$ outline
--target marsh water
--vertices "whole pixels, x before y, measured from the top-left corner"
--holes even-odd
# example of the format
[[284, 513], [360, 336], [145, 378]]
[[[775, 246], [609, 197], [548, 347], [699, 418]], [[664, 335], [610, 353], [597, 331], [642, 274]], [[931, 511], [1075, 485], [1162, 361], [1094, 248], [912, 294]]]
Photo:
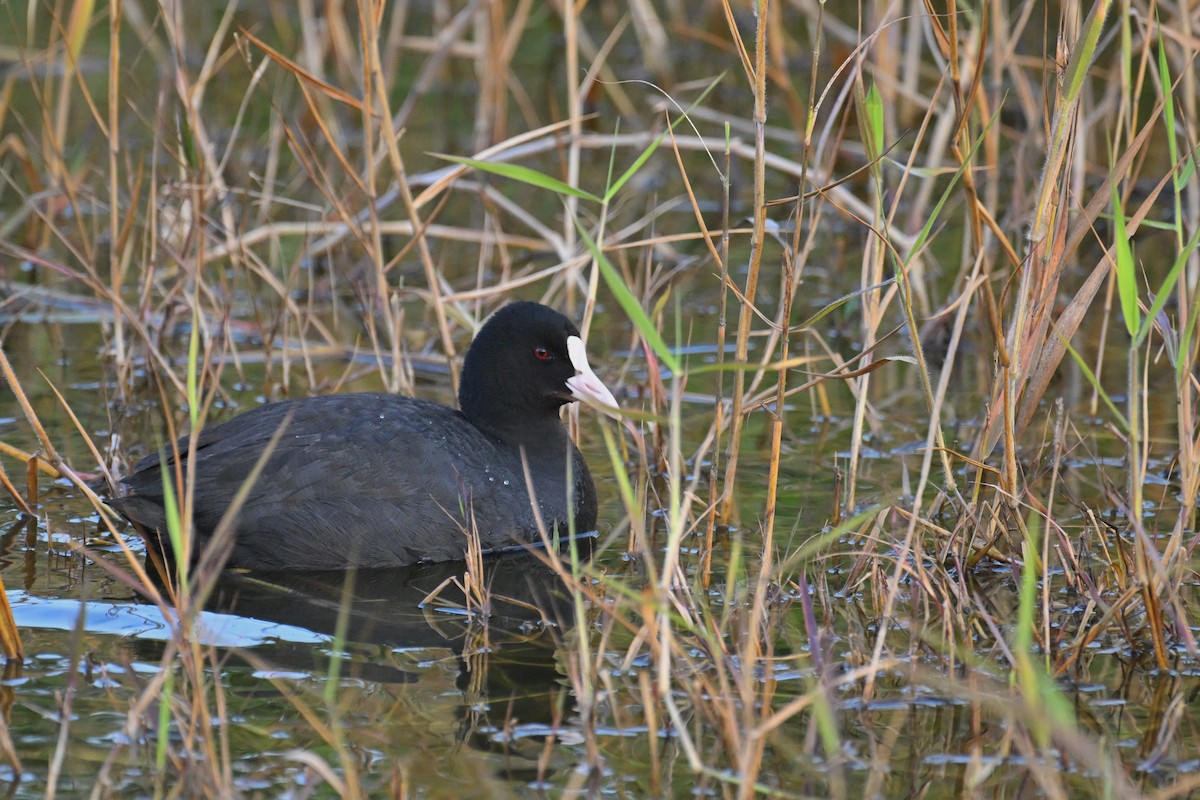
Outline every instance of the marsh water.
[[[41, 478], [35, 520], [0, 493], [0, 573], [28, 656], [0, 679], [0, 703], [22, 772], [0, 759], [0, 793], [15, 797], [192, 796], [173, 754], [195, 748], [163, 748], [151, 721], [166, 722], [173, 743], [196, 736], [188, 725], [212, 725], [229, 785], [247, 797], [332, 796], [350, 758], [364, 795], [462, 798], [585, 795], [635, 798], [729, 795], [737, 782], [696, 776], [664, 720], [651, 718], [649, 657], [597, 607], [579, 609], [557, 576], [531, 557], [505, 557], [486, 564], [494, 605], [485, 624], [467, 616], [449, 599], [421, 602], [464, 572], [457, 564], [345, 575], [225, 575], [192, 628], [192, 640], [209, 661], [211, 710], [182, 721], [145, 704], [145, 688], [160, 673], [174, 624], [127, 583], [128, 563], [87, 499], [67, 481]], [[1036, 797], [1027, 752], [1014, 745], [1004, 710], [1009, 667], [1004, 640], [1015, 619], [1021, 573], [1010, 559], [984, 559], [955, 578], [1002, 629], [975, 623], [971, 669], [991, 682], [972, 683], [916, 630], [930, 622], [929, 600], [903, 582], [898, 602], [913, 608], [888, 635], [889, 650], [908, 655], [879, 675], [870, 700], [853, 680], [828, 697], [841, 750], [825, 752], [817, 713], [798, 713], [773, 732], [759, 779], [765, 792], [788, 797]], [[59, 453], [79, 473], [98, 467], [64, 404], [99, 447], [129, 463], [161, 441], [166, 417], [183, 425], [188, 411], [170, 391], [165, 405], [140, 360], [133, 393], [120, 388], [113, 364], [111, 304], [91, 304], [79, 285], [59, 281], [33, 260], [4, 264], [0, 336], [22, 386]], [[775, 541], [781, 559], [829, 529], [835, 517], [908, 499], [919, 471], [928, 409], [911, 362], [898, 359], [872, 375], [873, 406], [852, 510], [838, 508], [853, 429], [854, 397], [838, 383], [789, 399], [783, 435]], [[1161, 669], [1134, 638], [1104, 634], [1090, 641], [1056, 683], [1073, 708], [1080, 731], [1115, 748], [1131, 783], [1152, 792], [1200, 776], [1200, 665], [1193, 649], [1200, 627], [1193, 613], [1175, 631], [1171, 669]], [[231, 268], [213, 281], [230, 286], [231, 318], [250, 332], [224, 368], [214, 420], [273, 399], [324, 390], [380, 389], [377, 363], [354, 322], [362, 253], [348, 245], [306, 261], [307, 238], [276, 251], [281, 279], [342, 337], [345, 351], [315, 359], [316, 375], [254, 338], [276, 332], [258, 304], [279, 300]], [[780, 657], [767, 665], [778, 703], [810, 691], [824, 668], [851, 670], [871, 654], [882, 599], [856, 569], [859, 554], [877, 546], [848, 532], [773, 585]], [[1063, 458], [1066, 498], [1056, 520], [1087, 556], [1082, 568], [1104, 573], [1129, 543], [1114, 488], [1124, 485], [1123, 446], [1078, 368], [1067, 360], [1047, 397], [1061, 401], [1075, 438]], [[664, 332], [689, 365], [715, 361], [720, 282], [695, 241], [650, 247], [624, 265], [647, 293], [662, 289]], [[462, 98], [477, 90], [475, 72], [452, 68], [418, 109], [402, 142], [416, 173], [434, 177], [444, 164], [429, 153], [474, 154], [473, 121]], [[596, 565], [635, 595], [646, 580], [645, 565], [625, 549], [629, 525], [600, 425], [621, 430], [584, 409], [577, 428], [601, 497]], [[644, 410], [656, 373], [619, 303], [603, 290], [588, 341], [593, 366], [631, 410]], [[715, 603], [723, 597], [723, 558], [760, 549], [769, 457], [769, 407], [749, 414], [736, 499], [738, 523], [723, 536], [710, 588]], [[856, 288], [866, 234], [830, 215], [810, 254], [792, 320], [802, 320]], [[653, 157], [614, 216], [666, 234], [696, 227], [669, 152]], [[1174, 392], [1164, 380], [1148, 398], [1152, 458], [1146, 469], [1147, 524], [1163, 546], [1176, 508], [1169, 428]], [[942, 415], [949, 446], [978, 437], [993, 354], [968, 334]], [[469, 242], [451, 237], [437, 244], [440, 277], [461, 291], [549, 264], [547, 252], [488, 251], [495, 267]], [[518, 48], [513, 69], [556, 87], [562, 55], [556, 25], [535, 13], [531, 48]], [[681, 430], [684, 454], [696, 453], [713, 417], [714, 372], [689, 380]], [[860, 352], [860, 305], [852, 300], [818, 322], [822, 345], [846, 356]], [[1037, 591], [1051, 598], [1051, 632], [1090, 611], [1061, 570], [1050, 569]], [[270, 129], [270, 103], [242, 104], [246, 86], [212, 85], [208, 111]], [[1071, 795], [1090, 798], [1105, 781], [1066, 753], [1047, 747], [1036, 759], [1062, 774]], [[0, 391], [0, 441], [30, 453], [40, 447], [12, 392]], [[439, 352], [426, 301], [415, 295], [402, 298], [414, 354]], [[482, 191], [439, 208], [438, 224], [485, 229]], [[511, 202], [558, 226], [563, 204], [540, 189], [506, 186]], [[1098, 314], [1076, 338], [1080, 350], [1113, 349], [1109, 377], [1122, 374], [1121, 350]], [[687, 153], [708, 213], [721, 207], [718, 161]], [[682, 74], [704, 85], [715, 76], [699, 39], [673, 52]], [[580, 638], [599, 648], [600, 687], [584, 698], [576, 677]], [[187, 357], [187, 320], [161, 324], [154, 341], [178, 365]], [[421, 267], [399, 235], [383, 244], [399, 257], [395, 286], [424, 285]], [[750, 214], [749, 162], [733, 165], [732, 220]], [[417, 365], [415, 392], [452, 403], [447, 375]], [[778, 249], [770, 251], [758, 304], [771, 310], [780, 302]], [[611, 154], [603, 147], [583, 158], [581, 185], [603, 186]], [[734, 85], [721, 85], [713, 105], [735, 120], [748, 118], [747, 102]], [[960, 240], [953, 233], [935, 241], [931, 262], [957, 265]], [[701, 709], [685, 718], [708, 753], [718, 739]], [[1178, 591], [1183, 606], [1194, 609], [1200, 585], [1192, 569]], [[732, 246], [733, 279], [742, 282], [749, 249], [743, 239]], [[948, 297], [958, 267], [945, 266], [929, 283]], [[315, 208], [327, 201], [297, 180], [290, 187]], [[666, 505], [651, 497], [646, 509], [652, 536]], [[23, 488], [25, 464], [2, 455], [7, 473]], [[794, 179], [775, 175], [768, 194], [786, 197]], [[18, 304], [19, 289], [63, 289]], [[720, 140], [722, 124], [697, 116], [706, 134]], [[539, 298], [547, 284], [533, 283], [512, 296]], [[553, 154], [534, 164], [550, 173], [559, 167]], [[949, 597], [933, 613], [962, 614]], [[900, 336], [880, 351], [905, 356]], [[418, 15], [412, 24], [428, 34], [437, 26]], [[599, 119], [617, 115], [612, 103], [600, 102]], [[130, 299], [147, 285], [130, 278]], [[212, 33], [215, 13], [196, 24]], [[591, 23], [612, 24], [606, 8]], [[417, 84], [411, 64], [402, 88]], [[150, 285], [176, 277], [146, 274]], [[773, 147], [791, 148], [776, 130]], [[638, 58], [628, 43], [615, 54]], [[247, 175], [266, 166], [249, 158]], [[962, 466], [964, 486], [978, 474]]]
[[[290, 694], [321, 707], [332, 683], [332, 705], [372, 794], [384, 794], [401, 785], [427, 797], [555, 796], [577, 783], [586, 757], [566, 664], [580, 634], [557, 577], [530, 558], [508, 558], [489, 564], [493, 593], [528, 605], [500, 601], [488, 626], [471, 625], [455, 608], [420, 604], [425, 595], [464, 570], [458, 564], [353, 576], [348, 595], [344, 575], [231, 575], [222, 581], [195, 631], [204, 646], [218, 651], [224, 718], [235, 784], [252, 796], [302, 795], [313, 774], [296, 752], [328, 750]], [[94, 510], [68, 483], [43, 486], [39, 521], [26, 521], [6, 499], [3, 579], [29, 656], [21, 666], [10, 665], [4, 685], [11, 734], [26, 770], [18, 779], [7, 769], [16, 797], [41, 797], [56, 750], [66, 748], [56, 783], [60, 796], [89, 795], [100, 773], [116, 796], [152, 795], [159, 778], [146, 769], [154, 741], [127, 742], [126, 719], [148, 676], [157, 671], [170, 628], [155, 606], [144, 601], [93, 558], [122, 569], [123, 555], [101, 533]], [[925, 671], [898, 670], [865, 707], [850, 691], [837, 711], [844, 724], [851, 787], [872, 787], [881, 796], [954, 793], [971, 761], [965, 734], [970, 728], [969, 701], [939, 687], [932, 663]], [[99, 442], [112, 430], [99, 335], [88, 327], [50, 321], [10, 324], [5, 343], [44, 423], [71, 463], [85, 465], [90, 454], [70, 445], [79, 438], [36, 370], [43, 370]], [[1187, 703], [1200, 685], [1200, 669], [1181, 651], [1178, 670], [1164, 674], [1122, 642], [1100, 640], [1091, 645], [1086, 666], [1062, 685], [1090, 725], [1122, 735], [1121, 747], [1140, 752], [1172, 703]], [[817, 417], [800, 401], [790, 413], [780, 506], [788, 548], [821, 531], [829, 519], [833, 468], [846, 445], [848, 419], [840, 414]], [[630, 797], [691, 794], [685, 769], [675, 770], [677, 786], [652, 784], [638, 708], [613, 709], [598, 722], [605, 767], [601, 793]], [[907, 483], [914, 437], [904, 407], [920, 400], [912, 390], [885, 411], [885, 434], [870, 444], [880, 455], [867, 461], [862, 492], [869, 497], [893, 496]], [[826, 582], [837, 605], [818, 610], [831, 634], [831, 656], [840, 659], [865, 645], [871, 598], [837, 590], [848, 558], [825, 558], [806, 568], [810, 582]], [[806, 760], [798, 746], [793, 753], [782, 747], [770, 768], [787, 792], [827, 792], [824, 766]], [[1188, 734], [1166, 753], [1149, 753], [1141, 779], [1155, 786], [1200, 769], [1194, 735]], [[618, 522], [621, 513], [606, 455], [585, 412], [581, 428], [602, 496], [601, 538]], [[985, 563], [966, 577], [1004, 619], [1017, 600], [1012, 569]], [[751, 521], [760, 507], [765, 455], [756, 447], [749, 452], [743, 513]], [[3, 440], [33, 450], [37, 443], [12, 402], [0, 409]], [[776, 672], [781, 693], [803, 691], [813, 674], [802, 658]], [[639, 574], [612, 542], [600, 557], [604, 568], [636, 585]], [[604, 657], [616, 680], [629, 668], [618, 640], [607, 640], [614, 649]], [[1007, 757], [996, 755], [989, 785], [1020, 784], [1016, 770], [1005, 777]], [[802, 653], [805, 637], [798, 603], [784, 629]], [[447, 387], [434, 379], [421, 388], [428, 396], [446, 399]], [[238, 404], [254, 404], [262, 398], [249, 392], [236, 394]], [[1074, 601], [1064, 596], [1060, 613], [1079, 613]], [[124, 757], [111, 764], [112, 746], [126, 743]], [[603, 374], [611, 355], [602, 351], [593, 356]], [[62, 699], [69, 690], [72, 700], [64, 720]], [[71, 543], [88, 547], [90, 557], [78, 555]], [[1102, 449], [1105, 430], [1098, 426], [1094, 439]], [[123, 427], [145, 430], [136, 418]]]

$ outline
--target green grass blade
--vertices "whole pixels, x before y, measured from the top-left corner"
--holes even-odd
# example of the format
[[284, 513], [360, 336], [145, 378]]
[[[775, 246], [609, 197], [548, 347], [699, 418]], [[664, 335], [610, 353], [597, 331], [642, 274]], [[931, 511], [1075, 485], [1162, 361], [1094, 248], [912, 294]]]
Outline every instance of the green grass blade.
[[801, 330], [811, 328], [816, 325], [819, 321], [848, 302], [868, 293], [884, 288], [895, 282], [896, 278], [890, 278], [877, 284], [850, 292], [830, 302], [804, 321], [799, 327]]
[[878, 514], [880, 510], [891, 503], [876, 503], [851, 517], [844, 519], [836, 526], [828, 527], [810, 537], [799, 547], [788, 555], [776, 570], [778, 574], [783, 575], [808, 563], [828, 545], [857, 530], [872, 517]]
[[[1163, 117], [1169, 156], [1171, 164], [1177, 164], [1179, 159], [1177, 139], [1175, 134], [1176, 124], [1171, 75], [1162, 36], [1161, 27], [1158, 27], [1157, 50], [1159, 77], [1163, 96]], [[1182, 187], [1180, 177], [1177, 173], [1175, 177], [1176, 205], [1176, 211], [1179, 212], [1179, 192]], [[1177, 212], [1176, 219], [1180, 219]]]
[[183, 523], [177, 496], [174, 490], [168, 460], [171, 454], [164, 448], [160, 453], [160, 467], [163, 492], [163, 503], [168, 535], [175, 560], [176, 575], [181, 594], [189, 594], [189, 561], [184, 543]]
[[1038, 535], [1040, 530], [1040, 519], [1032, 513], [1027, 523], [1027, 535], [1022, 545], [1022, 555], [1021, 582], [1019, 587], [1017, 617], [1013, 642], [1013, 648], [1020, 661], [1022, 655], [1027, 657], [1034, 644], [1034, 628], [1036, 624], [1037, 590], [1040, 564]]
[[876, 160], [883, 151], [884, 131], [883, 105], [880, 93], [876, 84], [872, 83], [868, 90], [864, 99], [864, 118], [866, 125], [863, 137], [867, 150], [867, 157], [872, 160]]
[[904, 255], [903, 262], [905, 268], [922, 249], [929, 238], [937, 221], [940, 217], [941, 212], [949, 200], [956, 186], [964, 171], [970, 164], [974, 163], [976, 154], [996, 121], [999, 117], [1001, 104], [973, 143], [970, 151], [962, 161], [962, 165], [958, 168], [929, 214], [928, 218], [916, 237], [910, 250]]
[[1094, 373], [1084, 359], [1067, 341], [1066, 348], [1080, 368], [1085, 378], [1096, 392], [1102, 401], [1113, 415], [1115, 420], [1123, 432], [1128, 432], [1130, 427], [1128, 420], [1115, 404], [1099, 382]]
[[197, 429], [200, 412], [199, 372], [198, 366], [200, 339], [200, 326], [203, 324], [198, 310], [198, 297], [193, 297], [191, 329], [189, 341], [186, 383], [188, 408], [191, 427], [193, 430]]
[[470, 167], [479, 171], [485, 172], [551, 191], [560, 195], [567, 195], [599, 203], [604, 202], [601, 198], [543, 173], [521, 165], [481, 160], [435, 153], [430, 153], [435, 157]]
[[174, 686], [174, 664], [166, 665], [167, 672], [158, 701], [158, 727], [156, 732], [155, 763], [157, 769], [160, 773], [166, 769], [167, 750], [171, 735], [171, 708]]
[[1179, 253], [1167, 275], [1163, 281], [1154, 299], [1145, 316], [1134, 340], [1134, 345], [1139, 346], [1144, 342], [1153, 326], [1155, 320], [1172, 295], [1172, 291], [1190, 258], [1192, 253], [1200, 242], [1200, 227], [1198, 227]]
[[1073, 730], [1078, 724], [1071, 705], [1051, 678], [1032, 656], [1038, 607], [1039, 547], [1040, 517], [1036, 512], [1031, 512], [1027, 522], [1028, 535], [1022, 544], [1023, 562], [1013, 650], [1017, 668], [1015, 676], [1025, 702], [1041, 713], [1029, 717], [1031, 732], [1043, 747], [1047, 746], [1056, 730]]
[[[1191, 300], [1192, 306], [1189, 311], [1187, 323], [1184, 330], [1180, 332], [1179, 347], [1179, 354], [1191, 354], [1193, 348], [1191, 343], [1194, 340], [1198, 317], [1200, 317], [1200, 307], [1198, 307], [1198, 297], [1194, 294]], [[1186, 356], [1178, 359], [1178, 363], [1176, 368], [1178, 376], [1178, 385], [1182, 386], [1184, 377], [1189, 373], [1195, 361], [1193, 356]]]
[[1117, 180], [1112, 180], [1112, 204], [1114, 225], [1116, 270], [1119, 299], [1127, 331], [1132, 338], [1137, 336], [1141, 321], [1138, 304], [1136, 272], [1132, 251], [1126, 226], [1126, 221], [1119, 193]]
[[1064, 95], [1070, 102], [1067, 107], [1079, 96], [1088, 70], [1096, 56], [1106, 17], [1112, 5], [1112, 0], [1102, 0], [1093, 5], [1081, 28], [1080, 35], [1071, 51], [1070, 61], [1067, 68]]
[[652, 141], [616, 181], [610, 185], [602, 201], [608, 203], [619, 191], [640, 169], [667, 137], [668, 133], [687, 117], [691, 110], [704, 100], [723, 78], [726, 73], [722, 71], [705, 89], [690, 106], [686, 109], [657, 137]]
[[678, 374], [681, 370], [680, 360], [662, 338], [654, 324], [637, 299], [626, 285], [618, 270], [611, 264], [600, 248], [576, 218], [575, 226], [582, 239], [598, 265], [607, 285], [640, 334], [662, 362], [670, 368], [673, 374]]
[[330, 655], [323, 695], [324, 702], [331, 711], [336, 710], [342, 664], [348, 651], [347, 642], [347, 634], [351, 609], [354, 602], [354, 586], [357, 572], [354, 568], [346, 572], [337, 614], [333, 640], [330, 647]]

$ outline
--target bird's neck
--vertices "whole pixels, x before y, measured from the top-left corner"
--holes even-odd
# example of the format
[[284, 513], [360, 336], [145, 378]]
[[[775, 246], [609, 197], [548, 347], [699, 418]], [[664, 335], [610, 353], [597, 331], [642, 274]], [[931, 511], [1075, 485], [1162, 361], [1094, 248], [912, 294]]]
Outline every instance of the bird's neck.
[[[556, 455], [561, 458], [571, 442], [557, 412], [540, 414], [535, 417], [514, 417], [492, 413], [486, 414], [472, 414], [468, 408], [463, 408], [462, 412], [471, 423], [488, 436], [514, 448], [521, 448], [532, 458], [543, 455]], [[494, 407], [488, 410], [495, 411]]]

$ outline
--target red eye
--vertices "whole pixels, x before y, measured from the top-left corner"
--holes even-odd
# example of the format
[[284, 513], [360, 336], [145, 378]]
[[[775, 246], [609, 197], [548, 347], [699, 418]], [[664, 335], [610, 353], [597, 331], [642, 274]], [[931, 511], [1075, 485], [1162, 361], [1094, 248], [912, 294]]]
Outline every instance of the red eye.
[[542, 360], [546, 360], [551, 357], [549, 352], [546, 348], [542, 347], [538, 347], [534, 349], [534, 354], [537, 359]]

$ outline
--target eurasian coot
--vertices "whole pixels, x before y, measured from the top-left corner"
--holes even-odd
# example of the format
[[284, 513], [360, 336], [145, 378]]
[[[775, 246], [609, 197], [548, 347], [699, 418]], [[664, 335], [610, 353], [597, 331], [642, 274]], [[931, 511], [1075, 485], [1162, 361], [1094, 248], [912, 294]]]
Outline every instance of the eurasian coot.
[[[590, 369], [578, 329], [564, 315], [537, 303], [517, 302], [500, 309], [484, 324], [465, 355], [459, 394], [460, 411], [430, 402], [387, 394], [364, 393], [314, 397], [265, 405], [223, 423], [203, 428], [190, 456], [188, 436], [175, 445], [186, 470], [194, 471], [193, 530], [199, 538], [196, 554], [214, 531], [278, 428], [287, 426], [235, 519], [229, 565], [253, 569], [302, 570], [400, 566], [419, 562], [463, 559], [467, 546], [467, 530], [477, 529], [484, 551], [496, 551], [540, 540], [538, 522], [565, 535], [572, 517], [577, 533], [595, 529], [596, 495], [587, 465], [560, 422], [561, 405], [584, 399], [615, 408], [615, 398]], [[110, 502], [118, 511], [165, 542], [167, 529], [160, 456], [143, 458], [122, 482], [124, 495]], [[539, 515], [532, 509], [521, 456], [525, 455]]]

